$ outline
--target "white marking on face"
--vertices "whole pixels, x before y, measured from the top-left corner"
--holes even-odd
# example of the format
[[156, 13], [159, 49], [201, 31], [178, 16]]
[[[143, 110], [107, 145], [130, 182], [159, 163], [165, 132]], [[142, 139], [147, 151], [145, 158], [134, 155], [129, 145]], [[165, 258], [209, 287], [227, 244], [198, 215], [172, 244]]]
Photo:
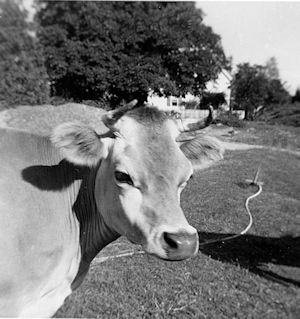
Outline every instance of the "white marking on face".
[[143, 197], [140, 191], [136, 188], [128, 185], [123, 187], [128, 189], [124, 190], [124, 189], [120, 191], [120, 201], [123, 208], [129, 220], [132, 225], [136, 225], [140, 224], [141, 213], [141, 209], [143, 200]]

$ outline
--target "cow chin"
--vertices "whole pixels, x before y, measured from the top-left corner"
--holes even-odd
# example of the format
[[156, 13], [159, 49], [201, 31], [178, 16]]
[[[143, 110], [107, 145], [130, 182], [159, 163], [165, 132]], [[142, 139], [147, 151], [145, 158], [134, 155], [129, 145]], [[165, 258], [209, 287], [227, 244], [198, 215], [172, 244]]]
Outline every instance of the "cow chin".
[[[198, 234], [195, 228], [188, 224], [187, 220], [183, 220], [177, 225], [164, 224], [159, 226], [152, 225], [145, 219], [134, 220], [131, 214], [124, 214], [127, 218], [127, 222], [121, 224], [119, 228], [119, 233], [125, 235], [130, 242], [137, 245], [141, 245], [144, 251], [161, 259], [174, 261], [187, 259], [196, 255], [199, 248], [199, 243]], [[123, 224], [127, 224], [126, 228]]]

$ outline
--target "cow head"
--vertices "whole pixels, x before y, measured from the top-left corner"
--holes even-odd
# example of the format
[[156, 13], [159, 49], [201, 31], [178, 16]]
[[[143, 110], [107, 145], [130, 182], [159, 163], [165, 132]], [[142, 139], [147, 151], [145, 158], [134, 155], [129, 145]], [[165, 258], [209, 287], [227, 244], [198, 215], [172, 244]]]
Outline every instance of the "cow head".
[[189, 225], [180, 206], [180, 195], [192, 175], [193, 167], [200, 169], [222, 158], [222, 150], [218, 142], [214, 139], [206, 137], [200, 137], [184, 142], [178, 143], [176, 139], [179, 133], [175, 123], [162, 112], [155, 108], [145, 107], [133, 108], [134, 102], [125, 107], [108, 113], [104, 116], [103, 121], [109, 129], [108, 133], [101, 137], [95, 131], [88, 127], [72, 123], [63, 124], [55, 129], [52, 140], [68, 160], [76, 164], [92, 166], [97, 167], [94, 193], [97, 207], [107, 225], [116, 232], [125, 236], [134, 243], [142, 245], [145, 251], [164, 259], [179, 260], [194, 256], [198, 250], [198, 237], [196, 229]]

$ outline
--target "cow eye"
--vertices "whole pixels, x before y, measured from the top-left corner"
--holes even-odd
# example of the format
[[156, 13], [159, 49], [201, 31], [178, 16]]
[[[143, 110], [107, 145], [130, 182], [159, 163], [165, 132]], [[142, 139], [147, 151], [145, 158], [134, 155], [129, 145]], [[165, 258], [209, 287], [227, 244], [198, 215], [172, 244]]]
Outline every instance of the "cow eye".
[[119, 171], [115, 171], [115, 178], [118, 183], [125, 183], [131, 185], [133, 185], [133, 182], [130, 176], [126, 173]]

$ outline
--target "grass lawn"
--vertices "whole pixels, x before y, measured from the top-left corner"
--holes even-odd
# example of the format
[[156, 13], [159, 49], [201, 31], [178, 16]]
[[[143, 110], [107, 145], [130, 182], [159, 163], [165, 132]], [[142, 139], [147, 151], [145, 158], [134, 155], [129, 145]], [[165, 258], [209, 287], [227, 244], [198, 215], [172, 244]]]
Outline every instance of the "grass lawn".
[[[253, 176], [259, 164], [263, 164], [260, 179], [264, 184], [262, 194], [249, 204], [254, 217], [254, 224], [248, 234], [235, 240], [200, 246], [198, 257], [182, 262], [166, 262], [144, 254], [109, 259], [99, 264], [100, 258], [125, 252], [139, 250], [123, 238], [107, 247], [98, 257], [92, 265], [89, 273], [81, 287], [68, 298], [65, 304], [57, 313], [56, 317], [117, 318], [294, 318], [300, 318], [300, 159], [298, 155], [264, 149], [227, 152], [224, 160], [217, 165], [201, 172], [197, 172], [182, 194], [182, 205], [191, 224], [198, 229], [201, 242], [237, 233], [247, 225], [248, 220], [244, 207], [245, 198], [257, 190], [247, 186], [244, 180]], [[6, 122], [9, 126], [42, 134], [48, 134], [53, 126], [65, 121], [77, 120], [90, 124], [101, 132], [104, 127], [98, 122], [104, 111], [76, 105], [71, 107], [26, 107], [10, 110], [5, 115]], [[239, 142], [271, 146], [296, 150], [300, 148], [300, 132], [298, 128], [251, 123], [234, 135], [220, 138]]]
[[[262, 194], [249, 205], [254, 216], [254, 225], [247, 235], [231, 241], [201, 246], [197, 257], [183, 262], [167, 262], [145, 255], [136, 255], [108, 260], [102, 263], [94, 263], [83, 285], [69, 298], [64, 306], [56, 313], [57, 317], [139, 318], [300, 318], [300, 197], [300, 173], [299, 157], [285, 153], [262, 150], [252, 150], [244, 152], [228, 152], [223, 162], [202, 172], [197, 172], [182, 195], [182, 205], [190, 222], [198, 229], [201, 241], [218, 238], [241, 231], [249, 223], [243, 206], [245, 198], [257, 190], [244, 183], [245, 179], [253, 176], [258, 165], [262, 162], [262, 171], [260, 178], [264, 183]], [[123, 239], [123, 249], [132, 247]]]
[[275, 125], [267, 124], [263, 122], [246, 122], [245, 128], [239, 129], [235, 129], [237, 133], [230, 137], [230, 141], [252, 144], [256, 144], [274, 147], [292, 150], [296, 150], [300, 151], [300, 127], [287, 126], [281, 125]]

